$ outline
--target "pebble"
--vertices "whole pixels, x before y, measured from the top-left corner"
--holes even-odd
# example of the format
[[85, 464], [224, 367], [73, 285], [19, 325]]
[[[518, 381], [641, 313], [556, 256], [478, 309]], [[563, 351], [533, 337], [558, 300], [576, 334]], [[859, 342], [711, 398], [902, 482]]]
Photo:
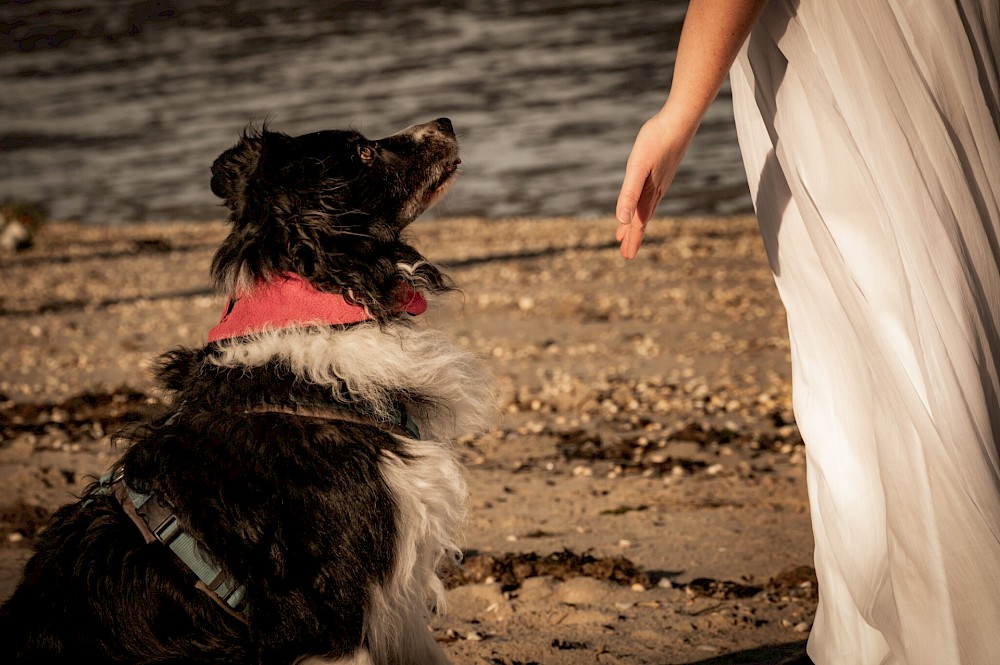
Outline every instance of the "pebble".
[[653, 452], [646, 456], [646, 459], [650, 464], [657, 465], [663, 464], [669, 456], [667, 452], [662, 450], [658, 450]]

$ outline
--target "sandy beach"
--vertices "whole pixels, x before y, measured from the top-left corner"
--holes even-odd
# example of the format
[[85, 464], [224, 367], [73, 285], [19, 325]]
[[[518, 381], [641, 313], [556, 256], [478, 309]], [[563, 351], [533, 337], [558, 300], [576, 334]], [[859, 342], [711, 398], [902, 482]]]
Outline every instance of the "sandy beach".
[[[431, 626], [456, 665], [508, 665], [789, 663], [802, 656], [816, 603], [802, 443], [792, 417], [788, 340], [782, 310], [753, 219], [655, 219], [637, 260], [625, 263], [613, 242], [614, 219], [441, 219], [416, 222], [412, 231], [422, 252], [447, 269], [462, 291], [431, 306], [423, 324], [445, 330], [462, 345], [489, 359], [502, 384], [499, 425], [486, 436], [460, 441], [471, 495], [463, 565], [446, 571], [448, 611]], [[162, 402], [149, 377], [149, 361], [175, 345], [201, 346], [223, 303], [209, 287], [208, 264], [227, 227], [218, 222], [101, 225], [49, 224], [33, 249], [0, 259], [0, 598], [8, 598], [47, 516], [103, 471], [116, 454], [109, 438], [122, 424], [156, 410]]]

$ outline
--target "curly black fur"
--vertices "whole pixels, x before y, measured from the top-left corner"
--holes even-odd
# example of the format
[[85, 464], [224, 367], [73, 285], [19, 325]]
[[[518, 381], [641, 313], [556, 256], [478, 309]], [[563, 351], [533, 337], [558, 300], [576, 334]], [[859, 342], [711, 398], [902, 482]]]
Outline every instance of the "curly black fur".
[[212, 190], [230, 210], [232, 229], [213, 259], [212, 272], [217, 289], [227, 294], [285, 272], [298, 273], [321, 291], [340, 292], [381, 319], [397, 308], [401, 280], [424, 291], [439, 292], [452, 288], [446, 277], [403, 238], [404, 228], [431, 203], [458, 165], [457, 146], [450, 121], [443, 119], [372, 142], [356, 131], [325, 131], [294, 137], [266, 129], [245, 131], [240, 142], [217, 158], [212, 168]]

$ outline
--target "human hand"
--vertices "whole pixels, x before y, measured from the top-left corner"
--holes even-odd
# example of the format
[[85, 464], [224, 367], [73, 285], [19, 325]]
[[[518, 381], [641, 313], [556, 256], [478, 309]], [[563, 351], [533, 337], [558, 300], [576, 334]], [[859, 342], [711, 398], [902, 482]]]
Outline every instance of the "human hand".
[[696, 128], [684, 123], [677, 123], [665, 108], [645, 122], [639, 131], [628, 159], [623, 183], [616, 207], [617, 226], [616, 238], [621, 244], [620, 251], [625, 258], [630, 259], [635, 257], [643, 238], [646, 226], [663, 196], [671, 184]]

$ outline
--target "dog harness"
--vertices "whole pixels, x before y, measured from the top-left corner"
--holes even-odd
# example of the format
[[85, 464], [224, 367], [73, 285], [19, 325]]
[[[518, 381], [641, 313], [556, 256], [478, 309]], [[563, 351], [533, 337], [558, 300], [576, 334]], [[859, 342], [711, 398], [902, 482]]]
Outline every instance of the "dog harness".
[[378, 421], [359, 410], [346, 405], [342, 406], [335, 406], [327, 403], [314, 405], [300, 402], [290, 406], [283, 406], [263, 404], [248, 409], [247, 413], [281, 413], [306, 417], [349, 422], [377, 427], [393, 434], [414, 439], [420, 439], [420, 433], [417, 424], [402, 405], [397, 404], [390, 414], [390, 419], [383, 422]]
[[138, 528], [147, 543], [160, 542], [169, 548], [198, 578], [195, 587], [204, 592], [233, 617], [246, 624], [246, 620], [241, 612], [246, 590], [245, 586], [239, 584], [230, 576], [225, 575], [220, 566], [212, 562], [196, 539], [183, 530], [171, 506], [156, 493], [144, 494], [128, 486], [124, 481], [124, 470], [119, 470], [117, 474], [108, 473], [100, 478], [98, 492], [116, 498], [128, 516]]
[[[363, 306], [351, 303], [341, 294], [320, 291], [304, 278], [294, 273], [286, 273], [269, 281], [259, 280], [249, 293], [229, 297], [218, 325], [211, 329], [207, 341], [212, 342], [266, 330], [322, 324], [351, 324], [372, 320], [372, 316]], [[423, 314], [428, 307], [424, 297], [402, 282], [399, 311], [414, 315]]]

